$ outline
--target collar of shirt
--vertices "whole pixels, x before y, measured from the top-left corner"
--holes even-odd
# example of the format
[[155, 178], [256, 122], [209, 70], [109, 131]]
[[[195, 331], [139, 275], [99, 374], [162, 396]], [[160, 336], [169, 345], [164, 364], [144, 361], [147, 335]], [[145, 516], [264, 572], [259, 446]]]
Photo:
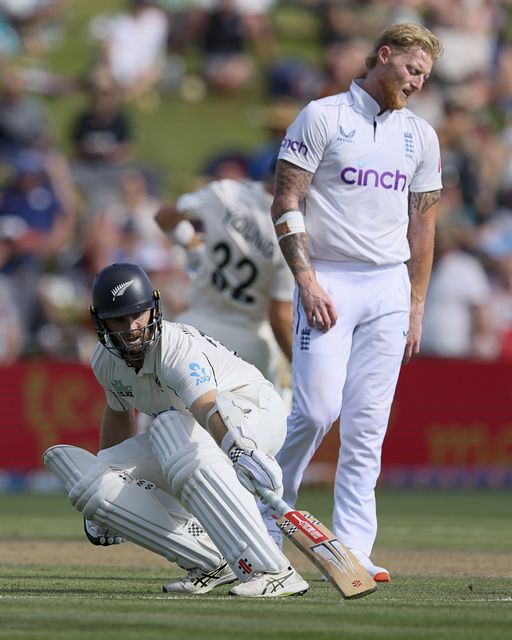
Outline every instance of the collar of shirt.
[[379, 115], [381, 108], [377, 101], [366, 91], [359, 84], [363, 79], [356, 79], [351, 82], [350, 91], [354, 107], [363, 114], [372, 118], [377, 118], [382, 121], [387, 119], [392, 114], [392, 110], [388, 109], [383, 113]]
[[154, 373], [156, 367], [155, 365], [157, 354], [160, 354], [160, 349], [162, 337], [161, 335], [159, 342], [153, 350], [144, 358], [144, 362], [142, 368], [137, 371], [137, 375], [150, 374]]

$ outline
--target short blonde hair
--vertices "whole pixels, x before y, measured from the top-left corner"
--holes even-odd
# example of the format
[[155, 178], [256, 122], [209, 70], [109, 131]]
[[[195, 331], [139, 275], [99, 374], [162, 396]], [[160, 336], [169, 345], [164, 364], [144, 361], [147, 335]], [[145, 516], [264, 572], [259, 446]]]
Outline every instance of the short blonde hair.
[[443, 49], [441, 42], [430, 30], [420, 24], [410, 23], [400, 23], [389, 27], [381, 33], [375, 42], [372, 50], [366, 58], [365, 63], [367, 69], [370, 70], [376, 66], [379, 51], [382, 46], [387, 46], [404, 51], [417, 47], [429, 54], [434, 62], [442, 55]]

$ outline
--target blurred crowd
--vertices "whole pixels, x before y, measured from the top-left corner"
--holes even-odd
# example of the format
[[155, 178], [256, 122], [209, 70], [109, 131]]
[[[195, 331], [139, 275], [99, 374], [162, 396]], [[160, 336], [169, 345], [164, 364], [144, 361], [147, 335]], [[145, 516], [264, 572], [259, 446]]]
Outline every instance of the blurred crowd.
[[[129, 106], [156, 111], [164, 100], [207, 100], [210, 93], [224, 97], [228, 110], [231, 96], [249, 91], [258, 78], [264, 116], [261, 146], [247, 153], [223, 149], [203, 163], [201, 178], [263, 179], [288, 125], [307, 101], [347, 89], [352, 78], [364, 75], [364, 58], [377, 34], [392, 22], [423, 22], [441, 38], [445, 51], [424, 89], [409, 107], [436, 127], [441, 142], [444, 186], [437, 235], [435, 260], [426, 309], [422, 353], [428, 356], [512, 360], [512, 0], [151, 0], [127, 0], [116, 15], [98, 14], [88, 25], [93, 56], [79, 78], [60, 77], [23, 64], [23, 60], [45, 55], [65, 37], [66, 15], [72, 0], [0, 0], [0, 363], [6, 365], [33, 354], [86, 361], [96, 338], [87, 319], [91, 278], [100, 268], [114, 261], [132, 261], [144, 267], [163, 294], [165, 314], [170, 319], [186, 308], [187, 285], [200, 258], [201, 228], [185, 237], [163, 235], [153, 218], [164, 197], [156, 168], [140, 163]], [[317, 62], [283, 53], [275, 16], [291, 7], [314, 23], [319, 55]], [[70, 153], [58, 147], [41, 95], [60, 96], [78, 93], [86, 98], [85, 106], [74, 114], [69, 139]]]

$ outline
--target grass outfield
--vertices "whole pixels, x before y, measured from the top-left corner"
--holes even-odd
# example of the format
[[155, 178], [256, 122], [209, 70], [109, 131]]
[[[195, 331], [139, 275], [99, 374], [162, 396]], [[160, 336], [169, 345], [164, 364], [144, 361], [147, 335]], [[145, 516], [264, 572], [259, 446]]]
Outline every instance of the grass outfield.
[[[11, 640], [149, 640], [158, 638], [196, 640], [241, 638], [245, 640], [302, 638], [385, 639], [509, 639], [512, 626], [512, 557], [510, 551], [510, 497], [507, 492], [379, 492], [380, 532], [374, 558], [392, 569], [393, 583], [379, 586], [376, 593], [357, 601], [344, 601], [291, 546], [285, 549], [311, 585], [304, 597], [269, 601], [239, 600], [228, 596], [228, 585], [204, 596], [168, 596], [161, 593], [161, 584], [183, 572], [157, 556], [128, 543], [109, 549], [95, 548], [82, 538], [80, 516], [69, 506], [65, 496], [0, 495], [0, 639]], [[330, 495], [326, 491], [303, 491], [301, 504], [329, 523]]]

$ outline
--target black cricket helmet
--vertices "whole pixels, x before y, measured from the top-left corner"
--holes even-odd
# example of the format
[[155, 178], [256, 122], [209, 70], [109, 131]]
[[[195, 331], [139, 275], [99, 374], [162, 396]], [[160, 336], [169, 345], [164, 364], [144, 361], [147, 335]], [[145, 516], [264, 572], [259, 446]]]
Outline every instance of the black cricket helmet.
[[[129, 263], [115, 263], [104, 268], [96, 276], [92, 285], [92, 302], [90, 312], [99, 340], [108, 351], [122, 359], [130, 366], [140, 367], [144, 359], [157, 345], [161, 335], [162, 321], [159, 292], [155, 290], [148, 276], [140, 266]], [[133, 331], [111, 331], [107, 325], [108, 319], [139, 315], [147, 310], [151, 310], [149, 322], [141, 330], [141, 334], [133, 341]]]

